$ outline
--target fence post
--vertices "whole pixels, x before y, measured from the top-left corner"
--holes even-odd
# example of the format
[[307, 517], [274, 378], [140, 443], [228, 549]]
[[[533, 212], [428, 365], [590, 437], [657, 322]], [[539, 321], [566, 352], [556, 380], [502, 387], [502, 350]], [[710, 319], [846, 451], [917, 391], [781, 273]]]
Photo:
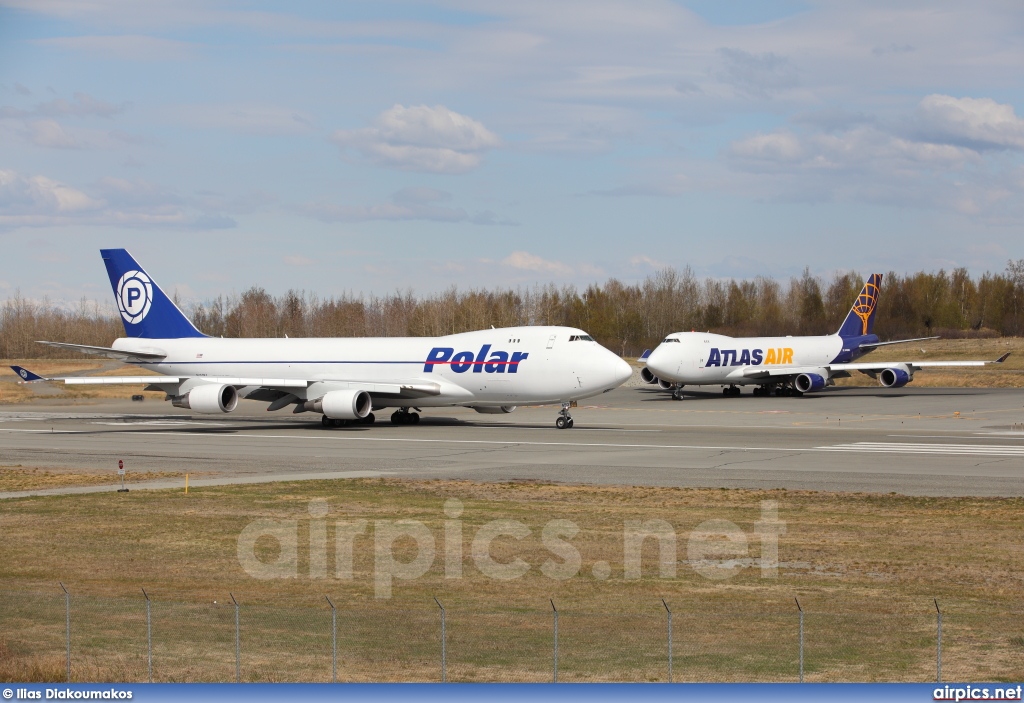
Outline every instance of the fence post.
[[337, 619], [335, 606], [329, 597], [325, 595], [325, 597], [331, 609], [332, 615], [332, 683], [337, 683]]
[[804, 683], [804, 613], [798, 599], [795, 598], [799, 613], [799, 682]]
[[236, 661], [236, 683], [240, 683], [240, 625], [239, 604], [231, 592], [229, 594], [234, 604], [235, 614], [235, 639]]
[[668, 679], [669, 683], [673, 683], [673, 637], [672, 612], [664, 599], [661, 600], [667, 613], [667, 633], [668, 655]]
[[942, 628], [943, 624], [942, 613], [936, 599], [933, 599], [935, 605], [937, 617], [937, 635], [936, 668], [936, 681], [937, 683], [941, 682], [942, 660]]
[[433, 598], [440, 609], [441, 623], [441, 682], [445, 684], [447, 680], [446, 663], [446, 610], [436, 597]]
[[65, 594], [66, 636], [66, 662], [67, 682], [71, 683], [71, 621], [70, 598], [70, 594], [61, 581], [59, 584]]
[[151, 602], [149, 597], [144, 588], [142, 588], [146, 603], [146, 618], [147, 640], [148, 682], [153, 683], [152, 641], [151, 620]]
[[552, 599], [550, 599], [551, 606], [553, 611], [553, 683], [557, 683], [558, 679], [558, 623], [559, 619], [557, 609]]

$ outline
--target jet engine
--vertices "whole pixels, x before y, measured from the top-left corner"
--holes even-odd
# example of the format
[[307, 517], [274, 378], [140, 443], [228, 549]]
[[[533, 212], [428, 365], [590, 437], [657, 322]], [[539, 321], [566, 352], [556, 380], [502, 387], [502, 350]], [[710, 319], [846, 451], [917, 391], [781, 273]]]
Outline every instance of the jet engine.
[[511, 406], [507, 405], [505, 406], [471, 406], [477, 413], [486, 414], [505, 414], [510, 413], [516, 410], [517, 406]]
[[895, 367], [882, 370], [878, 375], [879, 382], [883, 387], [890, 388], [899, 388], [904, 386], [912, 380], [914, 376], [905, 368]]
[[236, 389], [230, 385], [222, 385], [210, 383], [201, 385], [192, 389], [185, 394], [172, 398], [172, 405], [179, 408], [190, 409], [196, 412], [209, 414], [222, 413], [230, 413], [236, 409], [238, 402], [238, 395]]
[[646, 366], [641, 369], [640, 373], [640, 377], [643, 382], [649, 384], [654, 384], [658, 382], [658, 379]]
[[332, 390], [319, 399], [302, 403], [305, 410], [323, 413], [327, 417], [333, 419], [353, 420], [365, 418], [371, 412], [372, 402], [370, 395], [364, 390]]
[[827, 380], [823, 375], [816, 373], [801, 373], [794, 378], [793, 383], [793, 387], [801, 393], [811, 392], [821, 390], [827, 384]]
[[662, 390], [671, 390], [674, 385], [672, 382], [666, 381], [662, 379], [656, 379], [659, 386]]

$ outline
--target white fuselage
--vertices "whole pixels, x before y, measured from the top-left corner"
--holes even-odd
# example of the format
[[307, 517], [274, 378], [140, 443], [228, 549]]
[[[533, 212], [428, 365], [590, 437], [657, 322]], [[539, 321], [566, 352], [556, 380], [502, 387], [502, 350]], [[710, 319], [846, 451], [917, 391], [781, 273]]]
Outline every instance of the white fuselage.
[[858, 355], [857, 351], [844, 347], [844, 339], [838, 335], [791, 337], [734, 338], [710, 333], [684, 332], [671, 334], [647, 357], [647, 366], [657, 378], [682, 385], [743, 384], [758, 384], [766, 381], [744, 375], [744, 370], [753, 367], [791, 366], [812, 368], [825, 366], [844, 356]]
[[312, 382], [308, 389], [296, 391], [298, 398], [312, 400], [330, 389], [378, 384], [438, 384], [439, 393], [413, 399], [389, 399], [380, 405], [428, 407], [459, 405], [484, 406], [523, 405], [560, 403], [589, 397], [616, 388], [630, 376], [628, 363], [595, 342], [571, 338], [586, 335], [575, 328], [538, 326], [483, 330], [439, 337], [405, 338], [336, 338], [230, 339], [209, 337], [172, 339], [119, 338], [113, 345], [115, 349], [166, 353], [163, 360], [136, 364], [166, 376], [231, 377], [266, 379], [303, 379]]

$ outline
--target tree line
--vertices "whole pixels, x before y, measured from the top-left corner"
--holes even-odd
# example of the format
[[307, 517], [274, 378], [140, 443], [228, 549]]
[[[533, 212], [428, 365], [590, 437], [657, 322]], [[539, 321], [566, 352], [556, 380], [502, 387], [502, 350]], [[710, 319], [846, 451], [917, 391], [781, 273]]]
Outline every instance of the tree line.
[[[178, 303], [203, 333], [223, 337], [436, 336], [483, 328], [525, 325], [562, 325], [582, 328], [616, 353], [631, 357], [655, 345], [669, 332], [688, 330], [707, 330], [737, 336], [828, 334], [838, 330], [865, 279], [856, 272], [839, 273], [827, 280], [805, 272], [784, 282], [765, 277], [742, 280], [700, 279], [688, 267], [680, 270], [665, 267], [635, 285], [613, 279], [583, 288], [550, 284], [528, 288], [462, 291], [453, 286], [442, 292], [418, 297], [408, 290], [380, 296], [347, 294], [325, 298], [294, 289], [275, 297], [260, 287], [252, 287], [240, 295], [189, 304]], [[1024, 336], [1024, 260], [1010, 261], [1005, 271], [973, 277], [964, 269], [903, 275], [890, 272], [884, 276], [874, 330], [883, 340], [911, 336]], [[74, 306], [32, 301], [15, 294], [0, 309], [0, 358], [58, 358], [69, 353], [35, 344], [37, 339], [107, 346], [124, 331], [114, 307], [85, 300]]]

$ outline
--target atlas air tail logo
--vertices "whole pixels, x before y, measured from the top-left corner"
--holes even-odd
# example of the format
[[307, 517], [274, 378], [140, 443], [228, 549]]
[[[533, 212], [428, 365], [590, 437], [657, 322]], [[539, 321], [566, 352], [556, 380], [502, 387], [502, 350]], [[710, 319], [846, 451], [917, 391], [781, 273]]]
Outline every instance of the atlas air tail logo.
[[869, 321], [876, 308], [880, 290], [881, 276], [878, 274], [873, 274], [865, 284], [854, 305], [852, 311], [860, 320], [862, 324], [862, 329], [861, 334], [866, 336], [869, 332]]
[[138, 324], [145, 318], [151, 308], [153, 297], [153, 288], [151, 280], [145, 273], [136, 270], [125, 273], [118, 282], [116, 294], [117, 303], [123, 319], [129, 324]]
[[436, 365], [449, 366], [454, 373], [464, 373], [472, 368], [473, 373], [517, 373], [519, 364], [528, 357], [528, 353], [519, 352], [491, 351], [491, 345], [483, 345], [477, 354], [471, 351], [455, 352], [454, 348], [442, 347], [435, 347], [429, 353], [424, 366], [424, 372], [431, 373]]
[[790, 348], [748, 349], [725, 349], [711, 348], [705, 367], [741, 366], [779, 364], [779, 365], [792, 364], [794, 350]]

